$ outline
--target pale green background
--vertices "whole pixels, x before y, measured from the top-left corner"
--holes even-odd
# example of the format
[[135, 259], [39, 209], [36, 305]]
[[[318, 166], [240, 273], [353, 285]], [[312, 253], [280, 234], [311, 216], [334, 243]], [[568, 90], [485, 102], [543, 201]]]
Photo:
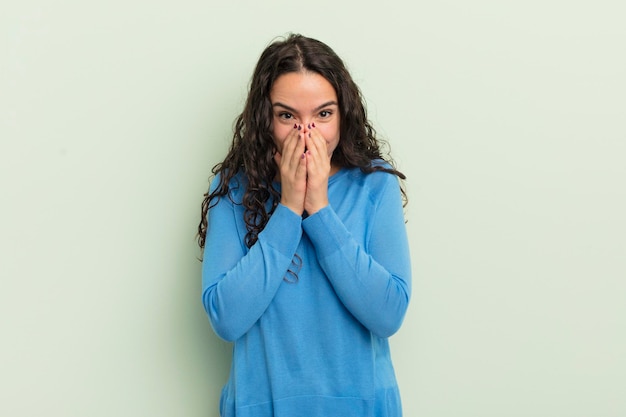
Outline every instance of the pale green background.
[[623, 1], [393, 1], [237, 2], [117, 0], [100, 2], [28, 0], [2, 3], [0, 7], [1, 274], [0, 416], [216, 416], [218, 396], [229, 366], [229, 345], [213, 336], [200, 303], [200, 265], [194, 237], [209, 168], [224, 156], [234, 118], [241, 107], [252, 68], [262, 49], [276, 36], [295, 30], [327, 42], [345, 59], [368, 100], [370, 115], [407, 176], [410, 199], [407, 214], [414, 274], [413, 299], [403, 327], [391, 341], [406, 417], [623, 417], [626, 413], [626, 11]]

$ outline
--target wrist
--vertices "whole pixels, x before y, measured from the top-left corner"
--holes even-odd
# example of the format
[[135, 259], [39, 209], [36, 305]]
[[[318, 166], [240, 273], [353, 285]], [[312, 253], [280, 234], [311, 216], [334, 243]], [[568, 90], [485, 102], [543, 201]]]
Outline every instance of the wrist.
[[281, 199], [281, 200], [280, 204], [286, 207], [296, 214], [300, 216], [302, 215], [304, 211], [304, 207], [296, 205], [291, 204]]
[[329, 204], [328, 200], [323, 200], [325, 201], [317, 202], [314, 204], [308, 204], [305, 208], [306, 212], [310, 215], [312, 215], [316, 213], [329, 205]]

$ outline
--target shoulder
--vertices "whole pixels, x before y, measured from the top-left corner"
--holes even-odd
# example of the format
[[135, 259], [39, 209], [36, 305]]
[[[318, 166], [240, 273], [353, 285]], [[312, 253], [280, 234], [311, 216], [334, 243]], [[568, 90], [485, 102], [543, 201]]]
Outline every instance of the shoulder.
[[374, 168], [378, 167], [387, 169], [391, 169], [393, 168], [390, 163], [382, 159], [373, 159], [370, 166]]
[[385, 171], [386, 170], [394, 169], [392, 165], [381, 159], [377, 159], [372, 161], [368, 169], [354, 168], [349, 169], [351, 178], [362, 181], [364, 185], [376, 188], [380, 187], [384, 187], [390, 184], [398, 184], [398, 177], [392, 173]]
[[220, 189], [224, 189], [226, 187], [230, 199], [236, 201], [241, 201], [247, 185], [247, 179], [244, 173], [239, 171], [229, 179], [225, 172], [217, 173], [210, 182], [209, 193], [213, 193]]
[[393, 169], [392, 165], [383, 160], [378, 159], [373, 161], [368, 169], [362, 169], [357, 167], [353, 168], [345, 168], [343, 175], [344, 181], [341, 181], [346, 188], [359, 188], [368, 193], [369, 197], [372, 202], [377, 202], [382, 194], [391, 193], [400, 192], [400, 185], [398, 177], [392, 173], [384, 171], [384, 169]]

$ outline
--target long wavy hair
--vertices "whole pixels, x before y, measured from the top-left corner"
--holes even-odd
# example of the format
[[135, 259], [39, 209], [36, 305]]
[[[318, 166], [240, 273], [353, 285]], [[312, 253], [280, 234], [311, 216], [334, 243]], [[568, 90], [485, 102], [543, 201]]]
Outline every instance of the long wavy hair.
[[[393, 160], [389, 157], [383, 157], [381, 150], [382, 141], [377, 139], [375, 131], [368, 119], [364, 100], [358, 87], [353, 80], [343, 62], [330, 47], [320, 41], [297, 34], [291, 34], [287, 38], [271, 43], [262, 53], [254, 71], [250, 84], [248, 96], [243, 111], [235, 120], [233, 140], [224, 161], [214, 166], [211, 172], [213, 177], [219, 174], [219, 182], [212, 192], [205, 193], [202, 205], [201, 220], [198, 227], [198, 245], [204, 249], [208, 225], [207, 213], [221, 198], [229, 195], [229, 185], [232, 178], [241, 173], [248, 181], [241, 203], [244, 208], [244, 219], [247, 230], [244, 242], [248, 248], [254, 244], [280, 201], [280, 194], [272, 184], [279, 170], [273, 157], [277, 150], [272, 134], [273, 115], [269, 92], [277, 78], [286, 73], [308, 71], [321, 75], [333, 86], [337, 94], [340, 117], [340, 140], [332, 156], [332, 164], [340, 167], [359, 168], [366, 173], [381, 171], [396, 175], [404, 181], [405, 175], [395, 169]], [[371, 163], [377, 159], [384, 159], [392, 168]], [[403, 200], [406, 205], [406, 194], [402, 185]]]

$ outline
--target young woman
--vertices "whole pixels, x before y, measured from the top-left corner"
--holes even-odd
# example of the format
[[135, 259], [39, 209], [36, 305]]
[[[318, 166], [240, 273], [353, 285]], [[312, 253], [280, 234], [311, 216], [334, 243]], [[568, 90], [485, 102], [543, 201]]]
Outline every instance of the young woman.
[[215, 333], [234, 344], [231, 373], [221, 395], [220, 410], [222, 417], [330, 417], [401, 417], [401, 405], [387, 339], [400, 328], [410, 296], [410, 262], [403, 212], [403, 194], [398, 180], [405, 177], [383, 158], [360, 93], [340, 58], [323, 42], [293, 34], [284, 40], [275, 42], [264, 50], [254, 71], [245, 108], [236, 121], [233, 143], [225, 159], [212, 169], [215, 176], [202, 204], [202, 218], [199, 228], [199, 244], [203, 249], [202, 300]]

